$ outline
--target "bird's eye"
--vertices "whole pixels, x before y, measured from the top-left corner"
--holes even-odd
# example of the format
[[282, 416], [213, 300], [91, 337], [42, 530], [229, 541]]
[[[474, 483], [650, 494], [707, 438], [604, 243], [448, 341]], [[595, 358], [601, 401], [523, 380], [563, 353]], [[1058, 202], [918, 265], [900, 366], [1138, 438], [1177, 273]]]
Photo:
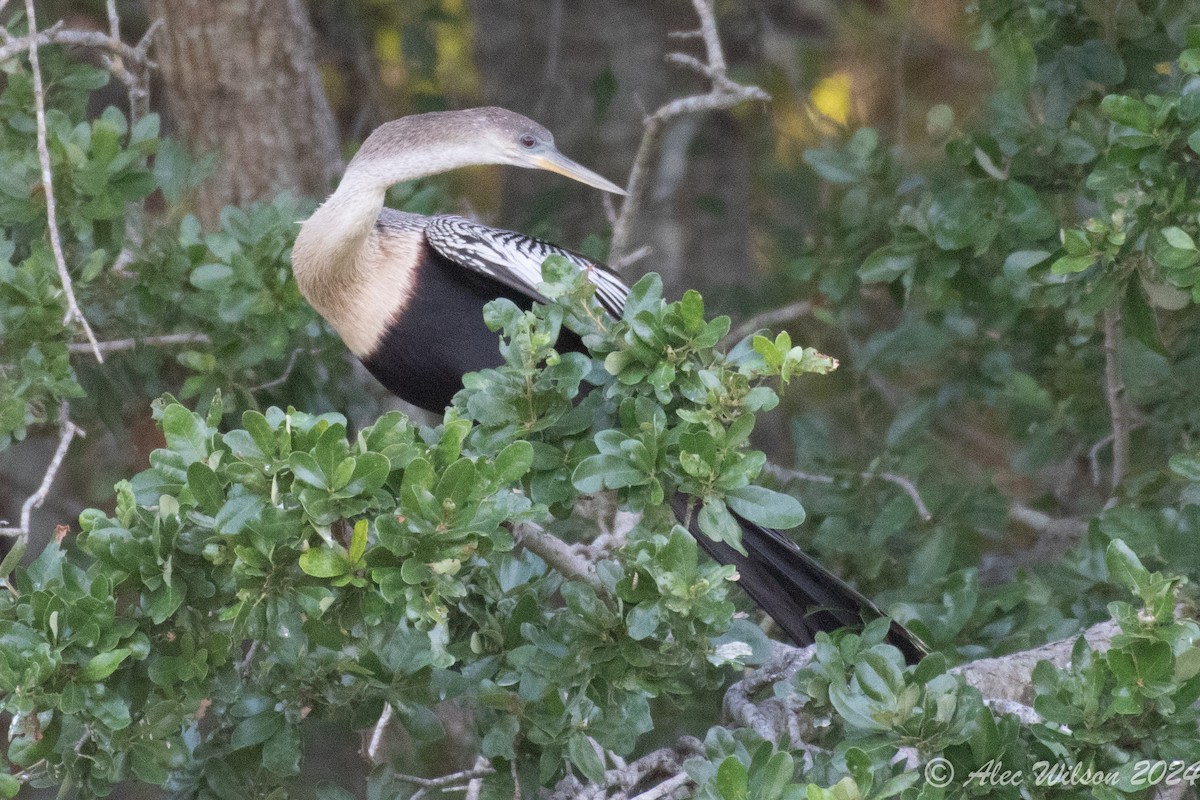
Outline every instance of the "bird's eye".
[[519, 141], [522, 147], [526, 149], [533, 149], [537, 143], [537, 139], [531, 134], [525, 134], [520, 137]]

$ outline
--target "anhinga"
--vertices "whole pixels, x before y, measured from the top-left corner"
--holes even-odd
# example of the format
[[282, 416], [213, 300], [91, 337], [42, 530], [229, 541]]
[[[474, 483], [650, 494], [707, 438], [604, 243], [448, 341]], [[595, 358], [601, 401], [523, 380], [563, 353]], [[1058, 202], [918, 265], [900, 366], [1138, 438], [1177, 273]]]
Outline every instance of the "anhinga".
[[[543, 241], [450, 216], [429, 217], [384, 208], [385, 192], [394, 184], [470, 165], [504, 164], [552, 171], [605, 191], [623, 194], [622, 188], [558, 153], [549, 130], [523, 116], [497, 107], [412, 115], [380, 126], [367, 139], [347, 168], [337, 189], [302, 226], [293, 248], [293, 268], [301, 292], [377, 379], [396, 396], [436, 413], [448, 406], [467, 373], [501, 365], [497, 337], [483, 322], [483, 305], [502, 296], [527, 309], [537, 300], [542, 261], [551, 254], [564, 256], [582, 268], [598, 288], [597, 297], [608, 312], [619, 318], [629, 289], [603, 265]], [[812, 643], [814, 632], [858, 625], [881, 614], [869, 600], [815, 562], [782, 534], [740, 519], [745, 556], [693, 529], [697, 541], [715, 560], [736, 566], [740, 585], [798, 645]], [[902, 626], [893, 623], [889, 638], [911, 662], [920, 659], [924, 649]], [[582, 349], [578, 339], [565, 330], [560, 349]], [[674, 501], [677, 514], [687, 507], [685, 497]]]

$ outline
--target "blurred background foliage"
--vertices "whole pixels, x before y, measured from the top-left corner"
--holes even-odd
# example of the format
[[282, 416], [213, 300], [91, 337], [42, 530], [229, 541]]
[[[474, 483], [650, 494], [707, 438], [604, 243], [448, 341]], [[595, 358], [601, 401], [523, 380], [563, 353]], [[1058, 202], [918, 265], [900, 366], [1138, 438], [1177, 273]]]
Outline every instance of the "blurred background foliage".
[[[799, 377], [778, 409], [760, 420], [754, 439], [775, 464], [778, 483], [805, 501], [804, 546], [908, 621], [936, 647], [959, 659], [1008, 652], [1058, 638], [1109, 615], [1105, 605], [1118, 597], [1103, 556], [1111, 538], [1122, 537], [1152, 569], [1200, 575], [1197, 433], [1200, 150], [1200, 14], [1185, 0], [1110, 3], [1043, 0], [800, 2], [718, 2], [721, 30], [733, 77], [768, 89], [772, 102], [680, 122], [669, 131], [635, 238], [653, 251], [625, 272], [660, 271], [669, 297], [693, 287], [737, 325], [783, 308], [769, 323], [842, 362], [834, 375]], [[84, 311], [102, 339], [200, 333], [182, 344], [123, 349], [97, 365], [62, 318], [37, 181], [28, 72], [6, 69], [0, 116], [0, 519], [15, 520], [51, 456], [58, 405], [65, 399], [88, 437], [74, 444], [50, 500], [34, 518], [39, 541], [87, 507], [114, 508], [113, 484], [141, 470], [162, 440], [146, 409], [164, 391], [201, 406], [220, 388], [227, 425], [244, 411], [289, 405], [314, 414], [337, 410], [360, 429], [392, 405], [297, 294], [287, 260], [294, 224], [319, 197], [267, 197], [202, 223], [190, 211], [220, 155], [186, 150], [161, 80], [152, 84], [152, 115], [129, 125], [124, 91], [83, 54], [44, 48], [58, 200]], [[545, 122], [564, 151], [620, 182], [637, 147], [643, 113], [694, 88], [694, 76], [663, 64], [671, 31], [695, 27], [688, 2], [310, 0], [315, 52], [345, 157], [380, 122], [409, 113], [492, 103], [509, 107]], [[600, 198], [550, 176], [476, 168], [395, 189], [392, 201], [412, 210], [466, 213], [603, 257], [609, 228]], [[43, 0], [40, 21], [104, 30], [106, 9], [100, 1]], [[119, 2], [126, 39], [136, 41], [150, 23], [147, 7]], [[911, 480], [923, 506], [884, 474]], [[119, 273], [109, 266], [126, 249], [131, 256]]]

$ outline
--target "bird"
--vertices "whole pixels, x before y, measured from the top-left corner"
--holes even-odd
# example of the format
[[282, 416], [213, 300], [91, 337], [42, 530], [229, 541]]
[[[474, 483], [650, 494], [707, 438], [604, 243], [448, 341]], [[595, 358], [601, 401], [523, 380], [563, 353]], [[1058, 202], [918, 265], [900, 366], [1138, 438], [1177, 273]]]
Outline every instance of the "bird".
[[[292, 250], [293, 273], [301, 293], [341, 337], [348, 348], [387, 390], [416, 406], [438, 413], [451, 404], [465, 374], [502, 365], [497, 335], [484, 324], [483, 306], [503, 297], [526, 309], [543, 299], [538, 292], [543, 261], [550, 255], [562, 256], [580, 268], [595, 285], [598, 302], [615, 318], [620, 318], [629, 289], [618, 276], [601, 263], [564, 248], [520, 233], [493, 228], [453, 215], [426, 216], [385, 208], [385, 194], [392, 185], [468, 166], [507, 165], [551, 171], [603, 191], [623, 196], [623, 188], [560, 153], [549, 130], [523, 115], [496, 106], [410, 115], [383, 124], [371, 133], [348, 165], [336, 189], [301, 226]], [[870, 600], [818, 563], [785, 534], [741, 519], [743, 553], [700, 532], [684, 495], [670, 500], [677, 517], [687, 521], [700, 547], [721, 564], [732, 564], [746, 593], [797, 645], [811, 645], [817, 632], [859, 626], [883, 615]], [[893, 620], [887, 638], [913, 664], [927, 651], [918, 638]], [[564, 328], [557, 348], [585, 352], [580, 338]]]

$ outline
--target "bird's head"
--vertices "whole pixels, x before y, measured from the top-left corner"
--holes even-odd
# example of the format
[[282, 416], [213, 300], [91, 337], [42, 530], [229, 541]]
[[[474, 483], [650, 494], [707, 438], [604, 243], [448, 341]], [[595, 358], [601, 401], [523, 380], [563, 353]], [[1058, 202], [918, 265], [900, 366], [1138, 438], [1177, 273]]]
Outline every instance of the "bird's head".
[[551, 171], [601, 190], [622, 195], [626, 192], [614, 183], [562, 154], [555, 145], [552, 134], [543, 126], [520, 114], [496, 106], [455, 111], [439, 112], [408, 116], [380, 126], [366, 140], [352, 164], [359, 164], [398, 159], [408, 161], [418, 153], [424, 162], [423, 174], [432, 174], [467, 165], [501, 164]]

